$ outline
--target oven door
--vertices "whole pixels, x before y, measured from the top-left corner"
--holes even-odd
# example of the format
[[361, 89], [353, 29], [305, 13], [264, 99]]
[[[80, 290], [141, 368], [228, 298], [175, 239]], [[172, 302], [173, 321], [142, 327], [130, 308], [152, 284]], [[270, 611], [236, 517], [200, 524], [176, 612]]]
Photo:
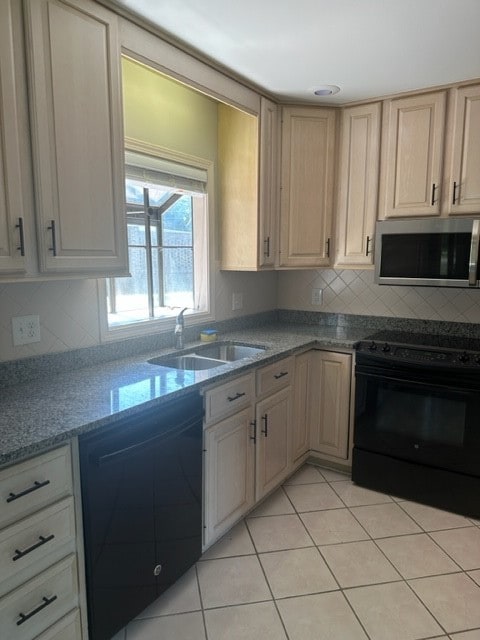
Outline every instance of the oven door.
[[356, 448], [438, 468], [476, 476], [480, 476], [480, 425], [480, 398], [479, 385], [472, 375], [461, 371], [450, 371], [425, 365], [410, 365], [393, 363], [358, 354], [356, 370], [356, 387], [354, 443]]

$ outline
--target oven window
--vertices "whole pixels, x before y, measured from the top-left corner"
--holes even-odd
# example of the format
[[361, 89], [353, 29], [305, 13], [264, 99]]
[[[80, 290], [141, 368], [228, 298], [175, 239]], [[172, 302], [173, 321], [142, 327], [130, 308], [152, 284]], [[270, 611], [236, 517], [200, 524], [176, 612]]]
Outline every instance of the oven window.
[[379, 386], [376, 396], [376, 405], [374, 409], [375, 429], [386, 434], [391, 433], [411, 441], [460, 447], [464, 445], [466, 417], [466, 407], [465, 400], [434, 393], [420, 393], [412, 389], [393, 386]]

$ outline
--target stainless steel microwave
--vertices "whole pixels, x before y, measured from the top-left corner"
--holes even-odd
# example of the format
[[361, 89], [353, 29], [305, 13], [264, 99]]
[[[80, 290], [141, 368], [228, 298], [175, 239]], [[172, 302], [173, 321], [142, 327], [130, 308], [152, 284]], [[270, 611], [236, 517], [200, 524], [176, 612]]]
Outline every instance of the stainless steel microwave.
[[379, 221], [376, 226], [375, 243], [375, 282], [379, 284], [452, 287], [479, 287], [479, 268], [478, 270], [480, 219], [465, 219], [405, 220]]

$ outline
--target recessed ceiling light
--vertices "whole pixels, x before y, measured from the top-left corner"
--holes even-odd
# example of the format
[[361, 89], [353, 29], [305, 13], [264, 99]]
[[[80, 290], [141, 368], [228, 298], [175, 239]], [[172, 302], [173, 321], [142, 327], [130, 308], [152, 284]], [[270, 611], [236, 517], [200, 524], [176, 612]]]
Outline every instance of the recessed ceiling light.
[[341, 90], [338, 86], [334, 85], [319, 85], [318, 87], [314, 87], [313, 90], [314, 95], [319, 96], [327, 96], [332, 95], [337, 93]]

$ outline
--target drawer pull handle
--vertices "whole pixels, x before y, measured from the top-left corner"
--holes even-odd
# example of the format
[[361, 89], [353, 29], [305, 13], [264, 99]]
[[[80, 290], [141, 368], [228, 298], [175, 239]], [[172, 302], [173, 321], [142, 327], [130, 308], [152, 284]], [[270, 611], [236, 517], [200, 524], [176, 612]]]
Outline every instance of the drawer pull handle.
[[38, 536], [39, 541], [24, 550], [20, 550], [16, 549], [15, 554], [12, 558], [12, 561], [16, 561], [27, 555], [31, 552], [47, 543], [55, 538], [54, 533], [46, 537], [42, 536]]
[[15, 494], [10, 491], [9, 496], [6, 500], [7, 503], [9, 503], [24, 496], [45, 486], [51, 483], [49, 480], [46, 480], [42, 482], [35, 481], [33, 485], [27, 489], [20, 493]]
[[288, 371], [284, 371], [277, 374], [275, 374], [274, 377], [275, 379], [279, 379], [287, 375], [288, 375]]
[[231, 402], [236, 400], [246, 395], [246, 393], [244, 392], [237, 392], [235, 396], [227, 396], [228, 401]]
[[265, 437], [268, 437], [268, 414], [264, 414], [266, 415], [262, 416], [262, 419], [264, 423], [264, 429], [261, 430]]
[[57, 599], [57, 595], [53, 595], [53, 596], [49, 598], [45, 597], [42, 598], [42, 603], [37, 607], [28, 613], [27, 614], [19, 613], [19, 620], [17, 620], [16, 625], [19, 626], [38, 613], [49, 605]]

